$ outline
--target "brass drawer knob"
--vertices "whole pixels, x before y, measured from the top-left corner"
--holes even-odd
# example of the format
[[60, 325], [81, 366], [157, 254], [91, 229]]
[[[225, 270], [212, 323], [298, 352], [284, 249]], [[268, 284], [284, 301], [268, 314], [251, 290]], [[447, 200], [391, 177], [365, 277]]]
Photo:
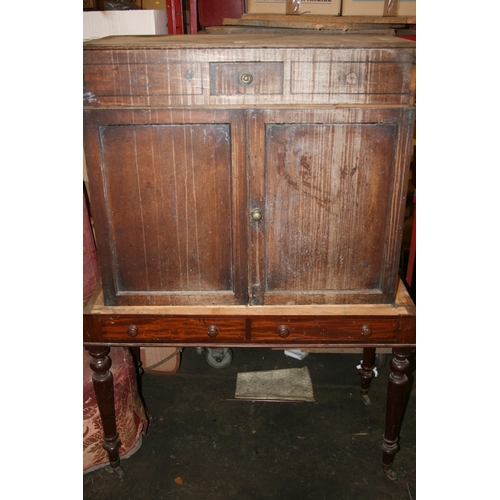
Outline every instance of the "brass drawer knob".
[[285, 325], [281, 325], [278, 329], [278, 333], [281, 338], [285, 338], [289, 336], [290, 332], [290, 331], [289, 327]]
[[217, 336], [218, 334], [218, 330], [217, 326], [213, 325], [210, 325], [208, 328], [207, 333], [209, 337], [213, 338]]
[[240, 75], [240, 79], [241, 83], [245, 85], [249, 85], [252, 83], [253, 79], [253, 78], [252, 74], [248, 73], [244, 73]]
[[131, 325], [128, 327], [127, 334], [132, 337], [136, 337], [138, 334], [138, 329], [136, 325]]
[[368, 337], [369, 336], [373, 333], [372, 332], [368, 325], [363, 325], [360, 329], [361, 335]]
[[252, 210], [251, 214], [251, 218], [255, 221], [261, 221], [263, 216], [262, 213], [262, 211], [258, 208], [256, 208]]

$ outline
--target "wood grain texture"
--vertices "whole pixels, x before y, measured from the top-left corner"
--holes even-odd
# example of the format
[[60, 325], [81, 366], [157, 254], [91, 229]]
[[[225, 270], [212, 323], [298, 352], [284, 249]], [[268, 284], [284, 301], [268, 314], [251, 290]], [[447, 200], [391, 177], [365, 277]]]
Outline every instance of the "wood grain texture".
[[[84, 309], [84, 344], [96, 358], [94, 369], [101, 396], [100, 409], [106, 424], [105, 446], [116, 468], [119, 443], [115, 430], [106, 345], [175, 347], [364, 348], [366, 356], [376, 348], [394, 348], [383, 450], [384, 469], [390, 469], [396, 448], [407, 357], [416, 344], [416, 310], [397, 274], [415, 113], [415, 43], [392, 36], [374, 35], [275, 35], [261, 34], [109, 37], [84, 44], [84, 144], [102, 281], [102, 293], [97, 289]], [[366, 392], [372, 364], [365, 358], [363, 388]], [[365, 21], [364, 28], [385, 26]]]
[[242, 37], [233, 37], [225, 35], [213, 35], [209, 37], [194, 35], [158, 35], [152, 36], [144, 35], [110, 36], [88, 41], [83, 44], [85, 51], [91, 52], [112, 49], [122, 52], [121, 57], [127, 57], [126, 52], [137, 48], [143, 50], [159, 49], [167, 51], [181, 49], [202, 49], [206, 50], [228, 48], [243, 48], [250, 51], [256, 48], [265, 48], [276, 49], [281, 48], [304, 49], [315, 47], [320, 47], [332, 49], [347, 48], [361, 48], [368, 49], [389, 47], [394, 48], [415, 48], [416, 43], [404, 39], [382, 35], [364, 34], [357, 34], [347, 37], [341, 34], [327, 35], [320, 34], [301, 36], [291, 35], [272, 34], [264, 35], [260, 34], [256, 35], [248, 34]]
[[[208, 343], [213, 344], [224, 342], [245, 342], [245, 319], [217, 317], [184, 317], [146, 316], [136, 317], [120, 315], [120, 316], [101, 317], [101, 325], [103, 341], [108, 342], [119, 340], [126, 341], [131, 339], [128, 330], [131, 325], [136, 325], [138, 333], [132, 340], [140, 343], [146, 341], [154, 343], [169, 341], [181, 344], [200, 345]], [[210, 326], [215, 326], [218, 332], [215, 337], [209, 335], [208, 330]]]
[[[379, 103], [408, 104], [410, 96], [409, 66], [415, 62], [415, 44], [397, 37], [378, 35], [307, 35], [299, 36], [242, 34], [241, 36], [215, 35], [207, 36], [131, 37], [109, 37], [84, 44], [84, 104], [89, 107], [108, 106], [237, 106], [251, 107], [269, 103], [269, 94], [273, 94], [272, 105], [302, 104]], [[232, 92], [224, 92], [217, 88], [223, 84], [213, 79], [222, 76], [213, 68], [223, 64], [246, 65], [246, 71], [255, 72], [255, 81], [252, 86], [242, 85], [237, 78], [224, 81], [225, 89], [230, 82]]]
[[245, 212], [246, 188], [244, 160], [244, 125], [241, 113], [200, 111], [187, 114], [180, 112], [146, 113], [138, 111], [109, 112], [101, 111], [86, 115], [95, 132], [86, 139], [90, 147], [99, 153], [87, 158], [91, 186], [96, 186], [95, 209], [96, 232], [101, 258], [109, 263], [104, 268], [103, 282], [108, 293], [107, 301], [131, 303], [195, 303], [240, 302], [246, 300], [246, 255], [240, 248], [246, 246], [246, 237], [242, 225]]
[[399, 279], [395, 302], [390, 304], [374, 304], [370, 303], [354, 304], [319, 304], [297, 305], [264, 305], [260, 306], [226, 305], [184, 305], [180, 306], [164, 305], [138, 305], [134, 306], [112, 305], [105, 305], [103, 291], [100, 285], [95, 288], [93, 301], [90, 305], [90, 298], [84, 309], [84, 317], [90, 316], [113, 315], [154, 315], [194, 316], [207, 317], [213, 316], [242, 317], [247, 318], [267, 316], [332, 316], [386, 316], [415, 317], [415, 307], [405, 285]]
[[253, 304], [301, 304], [383, 302], [396, 293], [398, 256], [395, 250], [400, 244], [402, 209], [400, 191], [393, 188], [406, 183], [407, 169], [405, 162], [398, 160], [400, 133], [406, 141], [406, 129], [412, 125], [404, 119], [406, 110], [351, 109], [326, 111], [304, 110], [260, 110], [251, 113], [251, 136], [253, 167], [251, 174], [251, 204], [264, 210], [263, 220], [252, 224], [252, 260], [255, 264], [251, 278]]
[[[208, 34], [235, 34], [239, 35], [246, 34], [252, 34], [259, 33], [264, 35], [269, 34], [289, 34], [292, 29], [294, 35], [299, 35], [318, 34], [318, 29], [305, 29], [300, 27], [286, 28], [282, 28], [254, 26], [244, 26], [240, 25], [234, 26], [227, 25], [225, 26], [215, 26], [207, 27], [204, 31]], [[372, 28], [370, 29], [355, 27], [346, 30], [340, 29], [322, 29], [320, 34], [345, 34], [346, 32], [350, 34], [371, 34], [388, 35], [392, 36], [396, 33], [394, 29], [380, 28]]]
[[[310, 16], [287, 16], [287, 19], [235, 19], [227, 18], [223, 19], [223, 25], [236, 26], [255, 26], [275, 28], [275, 27], [288, 28], [300, 27], [319, 30], [340, 28], [344, 31], [359, 28], [362, 24], [349, 22], [346, 18], [338, 18], [332, 17], [326, 20], [325, 19], [316, 21], [307, 19]], [[376, 28], [382, 26], [394, 28], [406, 28], [406, 23], [362, 23], [365, 28]], [[341, 19], [340, 23], [336, 19]]]
[[[386, 318], [382, 317], [369, 321], [365, 318], [354, 317], [348, 318], [342, 317], [300, 318], [289, 317], [285, 318], [252, 319], [252, 340], [264, 343], [280, 341], [279, 328], [285, 326], [289, 331], [287, 336], [282, 340], [288, 343], [298, 344], [315, 341], [320, 343], [339, 342], [366, 343], [367, 339], [373, 342], [387, 342], [396, 341], [398, 328], [398, 320], [393, 318]], [[368, 325], [371, 331], [369, 337], [362, 334], [361, 328]]]
[[[103, 343], [110, 345], [169, 345], [214, 346], [227, 345], [243, 347], [264, 345], [273, 347], [301, 345], [312, 347], [346, 345], [368, 346], [415, 345], [415, 337], [409, 334], [410, 330], [408, 326], [415, 318], [408, 316], [404, 320], [402, 316], [342, 315], [300, 316], [296, 315], [282, 316], [277, 315], [252, 317], [224, 316], [150, 315], [135, 315], [130, 313], [117, 315], [99, 315], [99, 327]], [[90, 339], [85, 343], [91, 345], [95, 342]]]
[[[85, 44], [84, 63], [85, 147], [106, 305], [162, 306], [205, 305], [294, 305], [392, 303], [395, 297], [414, 113], [409, 103], [414, 97], [415, 44], [376, 35], [286, 37], [277, 35], [235, 37], [218, 35], [207, 37], [114, 37]], [[258, 210], [264, 217], [254, 221], [250, 214]]]
[[318, 22], [318, 23], [325, 22], [340, 24], [347, 22], [351, 24], [358, 24], [362, 25], [371, 24], [416, 24], [416, 17], [398, 16], [340, 16], [318, 15], [305, 14], [298, 16], [294, 16], [278, 14], [245, 13], [240, 18], [244, 20], [266, 20], [270, 21], [274, 20], [287, 21], [296, 21], [297, 23]]
[[[261, 94], [268, 95], [283, 94], [283, 63], [277, 62], [235, 62], [231, 63], [210, 63], [210, 95]], [[249, 75], [251, 79], [248, 83], [243, 83], [241, 80], [242, 75]]]

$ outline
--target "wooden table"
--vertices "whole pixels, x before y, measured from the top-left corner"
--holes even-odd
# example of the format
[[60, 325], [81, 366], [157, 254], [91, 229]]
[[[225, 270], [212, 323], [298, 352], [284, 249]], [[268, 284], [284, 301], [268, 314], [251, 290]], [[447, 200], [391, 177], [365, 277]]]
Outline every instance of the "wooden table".
[[93, 382], [104, 429], [104, 447], [108, 454], [111, 467], [122, 477], [119, 455], [120, 441], [115, 422], [113, 380], [111, 372], [110, 346], [146, 347], [150, 346], [245, 347], [280, 348], [363, 348], [363, 359], [359, 373], [361, 381], [361, 393], [366, 402], [371, 380], [374, 376], [373, 361], [376, 348], [391, 348], [394, 355], [388, 382], [385, 431], [382, 446], [382, 466], [389, 478], [396, 479], [396, 473], [391, 469], [395, 454], [399, 451], [398, 439], [410, 366], [408, 358], [415, 350], [416, 338], [416, 309], [407, 291], [400, 280], [395, 304], [278, 306], [105, 306], [101, 288], [97, 287], [84, 309], [84, 345], [92, 357]]

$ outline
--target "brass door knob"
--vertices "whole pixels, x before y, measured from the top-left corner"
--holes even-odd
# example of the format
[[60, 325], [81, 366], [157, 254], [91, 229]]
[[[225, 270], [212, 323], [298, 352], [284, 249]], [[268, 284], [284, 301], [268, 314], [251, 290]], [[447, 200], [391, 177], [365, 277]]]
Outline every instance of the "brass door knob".
[[258, 208], [254, 208], [251, 213], [251, 217], [254, 221], [258, 221], [262, 220], [263, 214], [262, 216], [262, 211]]
[[217, 326], [213, 325], [210, 325], [208, 328], [207, 333], [209, 337], [213, 338], [217, 336], [218, 334], [218, 330]]
[[244, 73], [240, 75], [240, 79], [241, 83], [245, 85], [249, 85], [252, 83], [253, 79], [253, 78], [252, 74], [248, 73]]
[[278, 329], [278, 333], [281, 338], [285, 338], [289, 336], [290, 332], [290, 331], [289, 327], [285, 325], [281, 325]]

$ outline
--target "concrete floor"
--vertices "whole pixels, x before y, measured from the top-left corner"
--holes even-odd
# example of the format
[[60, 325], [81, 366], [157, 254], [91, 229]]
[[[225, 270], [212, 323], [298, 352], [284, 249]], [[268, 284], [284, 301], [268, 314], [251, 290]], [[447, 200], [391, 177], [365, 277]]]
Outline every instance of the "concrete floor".
[[[192, 347], [184, 350], [179, 371], [174, 375], [144, 374], [142, 378], [142, 393], [149, 412], [153, 419], [138, 451], [121, 463], [126, 477], [121, 480], [117, 475], [102, 469], [83, 475], [83, 498], [89, 500], [187, 499], [191, 500], [226, 499], [250, 500], [259, 499], [302, 500], [309, 499], [396, 500], [416, 498], [416, 391], [414, 382], [415, 362], [413, 357], [408, 403], [400, 436], [401, 449], [394, 460], [394, 469], [398, 475], [397, 481], [390, 481], [382, 471], [380, 443], [384, 430], [386, 391], [389, 363], [383, 356], [379, 360], [379, 376], [372, 382], [370, 407], [364, 404], [359, 393], [359, 378], [356, 367], [361, 358], [360, 354], [310, 354], [302, 361], [285, 356], [283, 352], [267, 349], [234, 349], [232, 363], [224, 369], [212, 368]], [[313, 383], [315, 403], [274, 403], [234, 401], [236, 374], [242, 372], [289, 368], [308, 366]]]

